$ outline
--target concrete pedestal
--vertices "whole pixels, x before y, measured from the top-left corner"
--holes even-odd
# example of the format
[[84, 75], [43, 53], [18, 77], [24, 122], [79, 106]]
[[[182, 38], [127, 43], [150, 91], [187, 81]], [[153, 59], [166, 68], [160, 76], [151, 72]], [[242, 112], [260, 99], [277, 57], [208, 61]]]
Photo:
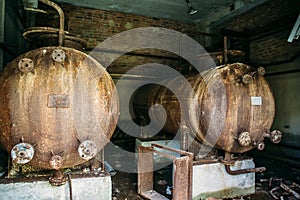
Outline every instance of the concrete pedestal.
[[[219, 162], [214, 163], [204, 164], [198, 165], [194, 165], [193, 168], [192, 194], [193, 200], [202, 200], [208, 197], [223, 198], [231, 198], [244, 195], [255, 193], [255, 173], [250, 173], [238, 175], [231, 175], [226, 172], [225, 165]], [[164, 140], [154, 141], [143, 141], [136, 139], [136, 146], [151, 146], [152, 143], [173, 147], [171, 148], [180, 149], [180, 143], [175, 141]], [[243, 169], [254, 168], [255, 164], [251, 158], [247, 159], [236, 161], [234, 166], [230, 166], [232, 171]], [[154, 163], [162, 162], [165, 158], [161, 157], [163, 156], [154, 155]], [[178, 157], [178, 153], [173, 155]]]
[[[244, 195], [255, 193], [255, 173], [250, 173], [238, 175], [231, 175], [227, 173], [223, 164], [219, 163], [214, 163], [210, 164], [206, 164], [198, 165], [193, 166], [193, 184], [192, 189], [193, 195], [193, 200], [207, 199], [207, 197], [224, 198], [231, 198], [239, 196]], [[251, 158], [246, 160], [236, 161], [235, 165], [231, 166], [231, 170], [237, 170], [241, 169], [254, 168], [254, 163]]]
[[[33, 200], [71, 200], [69, 199], [78, 200], [90, 200], [88, 199], [97, 200], [112, 200], [112, 185], [110, 176], [104, 176], [102, 177], [95, 177], [73, 178], [71, 180], [71, 188], [69, 182], [62, 186], [51, 186], [48, 180], [43, 180], [27, 182], [11, 182], [15, 180], [10, 179], [9, 182], [11, 183], [5, 183], [5, 180], [1, 180], [0, 187], [0, 199], [3, 200], [28, 199]], [[72, 198], [69, 196], [72, 195]]]

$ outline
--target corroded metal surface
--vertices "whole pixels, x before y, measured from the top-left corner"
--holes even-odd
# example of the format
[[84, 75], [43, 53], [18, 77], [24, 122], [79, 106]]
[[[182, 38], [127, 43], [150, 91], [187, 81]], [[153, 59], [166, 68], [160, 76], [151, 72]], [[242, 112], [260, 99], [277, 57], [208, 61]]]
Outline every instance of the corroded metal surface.
[[[261, 75], [263, 70], [260, 67], [259, 72], [251, 67], [241, 63], [235, 63], [217, 67], [195, 75], [190, 75], [186, 77], [194, 90], [195, 94], [189, 94], [185, 92], [187, 87], [185, 84], [178, 84], [179, 80], [176, 78], [166, 81], [165, 87], [157, 85], [151, 84], [141, 87], [135, 94], [132, 100], [132, 104], [134, 111], [132, 114], [136, 119], [137, 123], [144, 125], [150, 122], [148, 111], [151, 106], [157, 104], [161, 104], [165, 109], [167, 118], [164, 131], [176, 134], [182, 124], [186, 125], [190, 131], [199, 141], [203, 141], [207, 144], [226, 151], [236, 153], [242, 153], [257, 147], [264, 139], [265, 133], [270, 133], [270, 129], [274, 119], [275, 109], [274, 98], [269, 86], [264, 77]], [[178, 85], [178, 91], [183, 91], [181, 96], [174, 96], [176, 95], [166, 88], [174, 83]], [[155, 112], [152, 120], [158, 124], [162, 122], [165, 115], [161, 112]], [[184, 110], [181, 112], [181, 106]]]
[[[58, 47], [45, 47], [28, 52], [13, 60], [0, 75], [0, 94], [2, 97], [0, 104], [0, 142], [6, 151], [11, 152], [12, 148], [21, 141], [30, 144], [34, 147], [34, 155], [32, 159], [28, 164], [35, 167], [47, 169], [55, 169], [71, 167], [87, 162], [78, 154], [78, 148], [81, 143], [87, 140], [93, 141], [96, 147], [97, 151], [101, 150], [111, 137], [115, 129], [118, 117], [118, 96], [113, 82], [111, 78], [104, 68], [94, 59], [83, 53], [74, 49], [63, 47], [58, 48], [65, 52], [65, 59], [61, 62], [57, 62], [52, 58], [52, 54]], [[34, 67], [32, 71], [27, 73], [22, 72], [18, 66], [19, 61], [26, 58], [32, 60]]]
[[[172, 199], [177, 200], [188, 200], [192, 199], [192, 188], [193, 166], [193, 153], [188, 152], [156, 144], [152, 143], [151, 147], [138, 146], [139, 157], [138, 158], [138, 194], [147, 199], [154, 200], [163, 200], [168, 199], [162, 195], [155, 191], [153, 186], [154, 180], [153, 171], [154, 173], [153, 158], [153, 153], [163, 156], [167, 157], [173, 160], [173, 192]], [[169, 153], [178, 153], [182, 155], [179, 158]], [[162, 152], [162, 150], [166, 150], [169, 152]]]

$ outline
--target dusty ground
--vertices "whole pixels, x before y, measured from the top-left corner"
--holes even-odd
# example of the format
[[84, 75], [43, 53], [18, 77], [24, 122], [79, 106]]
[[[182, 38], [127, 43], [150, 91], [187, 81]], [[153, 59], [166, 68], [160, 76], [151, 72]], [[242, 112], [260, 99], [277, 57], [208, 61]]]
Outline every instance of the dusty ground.
[[[143, 198], [138, 195], [137, 192], [137, 178], [135, 174], [126, 173], [122, 172], [118, 172], [115, 176], [112, 177], [113, 187], [113, 200], [143, 200]], [[273, 199], [266, 190], [261, 187], [257, 187], [257, 192], [254, 194], [246, 196], [233, 198], [233, 199], [238, 200], [271, 200]], [[164, 180], [159, 180], [155, 183], [159, 186], [155, 186], [157, 187], [161, 187], [161, 189], [165, 189], [166, 185], [164, 184]], [[213, 198], [209, 199], [213, 200]], [[158, 190], [160, 189], [155, 189]]]
[[[274, 199], [285, 200], [293, 200], [298, 199], [294, 196], [300, 193], [300, 187], [298, 187], [300, 184], [300, 168], [293, 167], [285, 164], [281, 162], [264, 158], [254, 157], [254, 161], [257, 167], [264, 166], [267, 168], [267, 172], [256, 174], [256, 193], [251, 195], [244, 196], [231, 199], [232, 200], [270, 200]], [[112, 176], [113, 188], [113, 200], [140, 200], [144, 199], [137, 194], [137, 177], [136, 173], [130, 173], [122, 171], [118, 171], [118, 169], [122, 169], [122, 165], [126, 165], [126, 167], [131, 169], [136, 168], [136, 160], [133, 154], [129, 156], [124, 157], [121, 153], [119, 156], [114, 155], [109, 159], [110, 163], [116, 170], [116, 175]], [[167, 169], [162, 169], [162, 171], [155, 172], [154, 185], [156, 191], [166, 196], [171, 200], [171, 195], [166, 195], [166, 190], [168, 186], [172, 185], [171, 180], [169, 180], [171, 176], [171, 171]], [[283, 183], [291, 187], [297, 194], [288, 192], [280, 187], [280, 183]], [[270, 194], [270, 190], [275, 189], [273, 193], [277, 198], [273, 198]], [[291, 185], [294, 183], [299, 184], [298, 186]], [[109, 154], [105, 156], [107, 159], [110, 155]], [[134, 153], [134, 148], [130, 150]], [[127, 146], [133, 146], [128, 144], [127, 144]], [[212, 200], [213, 198], [209, 199]]]

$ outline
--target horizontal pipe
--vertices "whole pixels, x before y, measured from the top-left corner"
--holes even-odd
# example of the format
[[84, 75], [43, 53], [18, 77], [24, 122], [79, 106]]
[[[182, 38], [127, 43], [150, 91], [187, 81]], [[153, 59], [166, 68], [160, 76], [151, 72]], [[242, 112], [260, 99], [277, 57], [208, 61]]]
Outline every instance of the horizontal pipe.
[[225, 165], [226, 172], [231, 175], [237, 175], [249, 173], [254, 173], [266, 171], [266, 168], [265, 167], [253, 168], [244, 169], [238, 170], [231, 170], [230, 165]]
[[132, 56], [151, 57], [154, 58], [160, 58], [173, 60], [177, 60], [180, 58], [177, 56], [166, 56], [160, 55], [148, 54], [138, 53], [122, 51], [111, 49], [101, 48], [95, 47], [97, 48], [86, 48], [85, 50], [89, 52], [90, 51], [92, 51], [104, 53], [108, 53], [124, 55], [124, 54]]

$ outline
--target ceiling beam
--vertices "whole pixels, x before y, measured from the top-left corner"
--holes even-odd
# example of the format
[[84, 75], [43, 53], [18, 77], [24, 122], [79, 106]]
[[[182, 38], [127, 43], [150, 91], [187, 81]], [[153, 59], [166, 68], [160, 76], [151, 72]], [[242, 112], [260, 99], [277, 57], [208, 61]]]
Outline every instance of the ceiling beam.
[[205, 24], [211, 28], [214, 28], [219, 26], [223, 24], [231, 19], [248, 11], [268, 1], [269, 0], [262, 0], [250, 1], [250, 2], [246, 0], [236, 0], [233, 4], [228, 7], [223, 8], [209, 16], [207, 16]]

